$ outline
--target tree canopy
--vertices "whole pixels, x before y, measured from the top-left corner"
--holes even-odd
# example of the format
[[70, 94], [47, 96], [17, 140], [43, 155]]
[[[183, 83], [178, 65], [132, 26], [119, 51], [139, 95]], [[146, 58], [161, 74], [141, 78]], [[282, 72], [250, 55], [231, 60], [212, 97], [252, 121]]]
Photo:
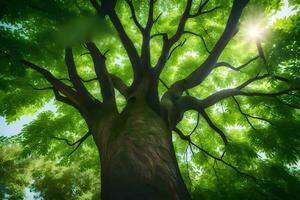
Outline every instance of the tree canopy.
[[[134, 90], [144, 69], [140, 69], [137, 60], [142, 60], [143, 67], [153, 69], [159, 81], [157, 88], [158, 99], [163, 103], [168, 104], [164, 99], [181, 99], [177, 103], [182, 111], [169, 121], [173, 131], [173, 142], [182, 175], [193, 199], [299, 199], [300, 111], [300, 92], [299, 43], [300, 27], [299, 12], [270, 24], [269, 19], [282, 8], [283, 2], [276, 0], [261, 1], [250, 0], [243, 11], [232, 12], [240, 6], [238, 1], [212, 0], [158, 0], [92, 1], [76, 0], [50, 1], [22, 0], [0, 1], [0, 116], [4, 117], [7, 123], [12, 123], [22, 116], [37, 113], [47, 102], [54, 102], [56, 110], [42, 112], [19, 133], [12, 137], [0, 136], [0, 198], [23, 199], [25, 188], [30, 188], [42, 199], [99, 199], [99, 162], [98, 153], [85, 120], [85, 109], [77, 109], [82, 101], [87, 101], [92, 97], [102, 103], [115, 96], [117, 110], [121, 112], [130, 98], [130, 91]], [[289, 6], [299, 11], [297, 1], [289, 0]], [[254, 27], [259, 36], [252, 37], [250, 32]], [[78, 100], [75, 92], [82, 92], [82, 98]]]

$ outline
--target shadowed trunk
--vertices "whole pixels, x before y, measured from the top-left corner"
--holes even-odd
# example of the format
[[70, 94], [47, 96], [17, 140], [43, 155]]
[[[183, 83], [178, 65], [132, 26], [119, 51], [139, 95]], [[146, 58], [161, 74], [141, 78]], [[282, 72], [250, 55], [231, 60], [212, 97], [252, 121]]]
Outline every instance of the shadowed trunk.
[[150, 200], [183, 200], [190, 199], [189, 195], [180, 173], [173, 148], [171, 132], [167, 128], [163, 120], [142, 101], [134, 100], [128, 102], [127, 106], [121, 114], [107, 115], [101, 120], [96, 129], [98, 132], [94, 137], [100, 152], [101, 164], [101, 182], [102, 190], [101, 195], [103, 200], [133, 200], [137, 199]]

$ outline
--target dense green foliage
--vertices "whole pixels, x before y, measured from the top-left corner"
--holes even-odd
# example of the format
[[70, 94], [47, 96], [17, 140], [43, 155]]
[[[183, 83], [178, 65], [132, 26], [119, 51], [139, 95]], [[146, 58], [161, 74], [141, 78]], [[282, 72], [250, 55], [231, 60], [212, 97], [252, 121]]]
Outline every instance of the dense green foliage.
[[[223, 100], [206, 110], [213, 121], [226, 133], [229, 143], [225, 148], [219, 136], [213, 131], [201, 116], [198, 127], [191, 137], [195, 143], [218, 158], [225, 149], [224, 160], [236, 168], [239, 172], [193, 147], [174, 134], [174, 144], [182, 174], [193, 199], [300, 199], [300, 176], [299, 172], [300, 146], [300, 91], [294, 91], [288, 94], [274, 97], [254, 97], [240, 96]], [[132, 83], [132, 71], [130, 62], [116, 31], [107, 17], [97, 18], [94, 9], [88, 1], [81, 0], [47, 1], [25, 0], [0, 1], [0, 50], [10, 54], [10, 58], [4, 55], [0, 57], [0, 116], [5, 117], [7, 123], [12, 123], [21, 116], [33, 114], [54, 98], [53, 90], [36, 90], [50, 86], [43, 76], [21, 64], [19, 60], [25, 59], [44, 67], [60, 78], [67, 78], [67, 72], [64, 61], [64, 47], [72, 45], [78, 72], [83, 79], [87, 80], [95, 77], [91, 59], [82, 43], [88, 38], [92, 38], [102, 52], [107, 51], [107, 64], [109, 72], [118, 76], [127, 84]], [[23, 199], [24, 189], [29, 188], [45, 199], [98, 199], [100, 186], [98, 153], [92, 138], [87, 139], [72, 156], [66, 156], [74, 149], [61, 140], [56, 140], [55, 137], [76, 141], [87, 131], [85, 122], [74, 108], [60, 102], [54, 102], [56, 110], [42, 112], [31, 122], [24, 127], [20, 134], [10, 138], [0, 136], [0, 198], [7, 196], [11, 199]], [[249, 21], [260, 23], [267, 29], [261, 41], [271, 74], [290, 79], [293, 87], [300, 87], [300, 71], [299, 62], [300, 48], [299, 44], [300, 26], [299, 13], [277, 21], [270, 26], [266, 20], [282, 7], [282, 2], [275, 0], [262, 1], [252, 0], [246, 8], [240, 21], [240, 29], [219, 58], [237, 67], [258, 55], [255, 41], [247, 36]], [[196, 36], [184, 34], [176, 44], [185, 43], [172, 53], [160, 77], [168, 85], [185, 77], [198, 67], [208, 55], [202, 40]], [[199, 98], [204, 98], [219, 90], [236, 86], [259, 73], [263, 74], [267, 71], [262, 60], [257, 59], [239, 72], [223, 67], [218, 68], [200, 85], [189, 90], [190, 95]], [[208, 48], [212, 49], [223, 30], [233, 1], [211, 0], [207, 9], [222, 6], [215, 11], [190, 20], [186, 25], [186, 29], [202, 35]], [[155, 5], [154, 16], [162, 14], [153, 27], [152, 34], [164, 32], [171, 36], [176, 31], [177, 25], [185, 6], [185, 0], [158, 0]], [[119, 0], [116, 9], [126, 31], [140, 53], [142, 38], [131, 17], [130, 9], [125, 2]], [[273, 92], [287, 89], [286, 83], [270, 78], [257, 81], [246, 88], [246, 91]], [[178, 126], [185, 134], [191, 133], [197, 123], [197, 112], [188, 111]], [[146, 0], [133, 0], [137, 15], [141, 24], [146, 24], [148, 5]], [[160, 37], [156, 37], [151, 40], [151, 64], [156, 64], [162, 48], [162, 41]], [[89, 82], [84, 84], [94, 96], [101, 100], [97, 82]], [[126, 102], [121, 94], [117, 93], [118, 110], [122, 110]], [[163, 95], [167, 88], [159, 84], [159, 96]], [[297, 1], [289, 1], [290, 6], [297, 10]], [[195, 12], [200, 1], [195, 0], [193, 6]], [[244, 172], [252, 176], [240, 174]], [[258, 179], [253, 181], [252, 175]]]

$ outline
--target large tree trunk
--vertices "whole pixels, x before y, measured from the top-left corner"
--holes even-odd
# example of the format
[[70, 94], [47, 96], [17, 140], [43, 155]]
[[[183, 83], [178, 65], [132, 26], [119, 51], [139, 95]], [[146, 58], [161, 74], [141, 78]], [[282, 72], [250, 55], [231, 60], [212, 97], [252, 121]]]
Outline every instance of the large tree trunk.
[[130, 102], [121, 114], [114, 114], [103, 116], [96, 129], [98, 132], [94, 137], [100, 153], [101, 165], [101, 183], [102, 189], [101, 194], [102, 200], [183, 200], [190, 199], [189, 195], [180, 173], [173, 146], [171, 133], [162, 119], [144, 103], [136, 101]]

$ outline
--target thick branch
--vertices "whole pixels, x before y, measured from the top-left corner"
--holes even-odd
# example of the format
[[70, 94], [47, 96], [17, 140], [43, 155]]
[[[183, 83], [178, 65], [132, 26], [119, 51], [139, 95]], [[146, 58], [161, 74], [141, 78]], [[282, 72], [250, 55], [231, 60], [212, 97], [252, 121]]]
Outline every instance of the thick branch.
[[[270, 97], [281, 96], [279, 95], [287, 94], [292, 91], [295, 91], [300, 90], [299, 88], [291, 88], [276, 92], [271, 93], [255, 92], [245, 92], [240, 90], [244, 88], [250, 84], [258, 80], [271, 77], [270, 75], [266, 74], [265, 75], [257, 76], [246, 81], [237, 87], [232, 89], [227, 89], [219, 91], [213, 94], [202, 100], [193, 100], [194, 103], [205, 108], [211, 106], [224, 99], [232, 96], [236, 96], [240, 95], [245, 96], [253, 96]], [[289, 82], [289, 80], [285, 78], [277, 76], [272, 76], [272, 78], [278, 80], [286, 82]]]
[[77, 105], [76, 105], [71, 101], [67, 98], [61, 95], [57, 90], [53, 88], [53, 92], [55, 96], [55, 98], [56, 100], [72, 106], [76, 108], [78, 108]]
[[87, 42], [86, 45], [88, 49], [90, 52], [94, 65], [95, 72], [97, 76], [100, 86], [102, 95], [103, 97], [103, 102], [113, 102], [115, 101], [114, 90], [112, 82], [110, 77], [106, 68], [105, 60], [106, 60], [105, 56], [104, 56], [93, 42]]
[[[128, 86], [124, 83], [122, 79], [117, 76], [113, 74], [109, 74], [110, 77], [114, 87], [116, 89], [127, 99], [129, 95], [128, 92]], [[81, 80], [86, 83], [94, 81], [98, 81], [100, 79], [96, 78], [92, 78], [87, 80], [81, 79]]]
[[[54, 76], [47, 70], [29, 61], [23, 59], [19, 61], [24, 65], [36, 71], [45, 77], [45, 78], [53, 87], [53, 89], [56, 99], [63, 102], [73, 106], [77, 108], [79, 108], [81, 103], [81, 99], [79, 98], [78, 97], [77, 92], [72, 89], [73, 88], [65, 84]], [[3, 51], [0, 52], [6, 55], [6, 56], [10, 57], [12, 56]], [[67, 97], [65, 97], [61, 96], [59, 93], [60, 92]]]
[[202, 65], [201, 65], [186, 78], [175, 83], [170, 87], [169, 93], [172, 93], [173, 95], [180, 96], [186, 90], [194, 87], [201, 83], [210, 73], [213, 69], [217, 60], [231, 39], [237, 31], [238, 22], [243, 10], [247, 4], [249, 0], [235, 0], [233, 4], [231, 12], [229, 17], [224, 31], [220, 38], [217, 42], [211, 53]]
[[134, 80], [133, 84], [137, 82], [139, 82], [143, 70], [143, 66], [141, 65], [141, 61], [137, 51], [133, 43], [127, 34], [118, 16], [115, 11], [116, 0], [110, 1], [101, 1], [101, 7], [100, 4], [95, 0], [90, 0], [93, 6], [99, 15], [99, 16], [103, 16], [103, 12], [108, 15], [112, 23], [119, 35], [121, 41], [126, 51], [132, 65], [134, 74]]
[[149, 0], [149, 7], [147, 23], [143, 33], [143, 39], [141, 53], [141, 57], [143, 65], [148, 69], [152, 68], [151, 67], [150, 58], [150, 41], [151, 37], [150, 35], [152, 27], [154, 23], [153, 21], [154, 5], [155, 0]]
[[118, 76], [111, 74], [110, 74], [113, 84], [114, 88], [115, 87], [127, 100], [129, 96], [128, 91], [128, 87]]
[[81, 79], [78, 74], [76, 68], [74, 60], [73, 53], [71, 48], [66, 48], [65, 51], [65, 61], [67, 66], [69, 77], [75, 88], [79, 93], [79, 94], [83, 96], [87, 99], [90, 100], [91, 95], [89, 93], [81, 81]]
[[133, 43], [130, 39], [128, 35], [126, 33], [122, 25], [120, 20], [115, 12], [114, 11], [110, 13], [109, 14], [110, 18], [119, 34], [119, 36], [128, 55], [132, 65], [134, 73], [134, 80], [139, 80], [140, 77], [137, 76], [141, 76], [143, 70], [142, 67], [140, 60], [140, 58], [135, 48]]

